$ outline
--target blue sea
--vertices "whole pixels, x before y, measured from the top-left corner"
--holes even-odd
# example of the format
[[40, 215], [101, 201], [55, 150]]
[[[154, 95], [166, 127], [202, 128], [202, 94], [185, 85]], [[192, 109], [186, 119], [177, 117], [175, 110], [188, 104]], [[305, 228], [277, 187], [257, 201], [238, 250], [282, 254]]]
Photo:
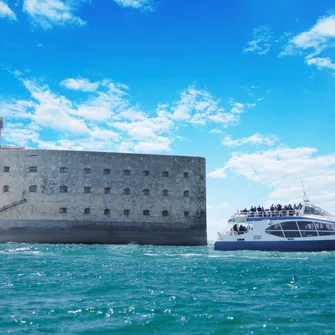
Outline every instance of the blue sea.
[[237, 252], [213, 251], [213, 244], [206, 247], [165, 247], [132, 245], [120, 246], [94, 245], [58, 245], [2, 244], [0, 248], [0, 334], [202, 334], [335, 334], [335, 291], [334, 287], [335, 253], [326, 252], [316, 253], [290, 253], [241, 251]]

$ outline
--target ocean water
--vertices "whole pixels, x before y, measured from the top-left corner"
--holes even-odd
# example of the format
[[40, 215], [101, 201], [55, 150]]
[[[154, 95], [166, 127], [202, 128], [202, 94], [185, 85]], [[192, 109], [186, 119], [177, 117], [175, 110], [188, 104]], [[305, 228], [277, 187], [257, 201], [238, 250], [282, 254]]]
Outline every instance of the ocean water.
[[2, 244], [0, 248], [0, 334], [335, 334], [335, 291], [334, 287], [335, 253], [289, 253], [244, 251], [234, 252], [213, 251], [213, 244], [206, 247], [164, 247], [131, 245], [123, 246], [89, 245], [56, 245]]

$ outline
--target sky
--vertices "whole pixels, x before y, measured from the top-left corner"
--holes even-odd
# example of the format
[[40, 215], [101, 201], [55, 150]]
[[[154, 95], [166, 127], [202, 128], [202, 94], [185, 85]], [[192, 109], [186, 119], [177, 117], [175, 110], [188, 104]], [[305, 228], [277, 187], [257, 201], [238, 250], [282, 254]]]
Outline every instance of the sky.
[[335, 214], [335, 5], [333, 1], [297, 0], [292, 1], [240, 0], [229, 1], [211, 0], [0, 0], [0, 116], [6, 117], [2, 144], [33, 148], [86, 150], [202, 156], [206, 158], [208, 240], [215, 240], [228, 218], [238, 209], [253, 206], [302, 202], [301, 178], [311, 201]]

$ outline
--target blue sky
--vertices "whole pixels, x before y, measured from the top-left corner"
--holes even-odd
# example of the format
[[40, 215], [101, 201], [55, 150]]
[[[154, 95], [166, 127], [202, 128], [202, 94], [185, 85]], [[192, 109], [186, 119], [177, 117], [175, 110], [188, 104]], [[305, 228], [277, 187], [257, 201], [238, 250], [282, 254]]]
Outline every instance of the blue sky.
[[292, 1], [238, 0], [234, 1], [210, 0], [84, 0], [80, 1], [50, 0], [0, 0], [0, 116], [5, 116], [4, 144], [28, 147], [174, 154], [203, 156], [207, 158], [208, 239], [214, 239], [228, 217], [238, 208], [262, 204], [297, 202], [303, 197], [299, 181], [302, 177], [311, 200], [330, 211], [335, 212], [335, 60], [335, 4], [331, 1], [298, 0]]

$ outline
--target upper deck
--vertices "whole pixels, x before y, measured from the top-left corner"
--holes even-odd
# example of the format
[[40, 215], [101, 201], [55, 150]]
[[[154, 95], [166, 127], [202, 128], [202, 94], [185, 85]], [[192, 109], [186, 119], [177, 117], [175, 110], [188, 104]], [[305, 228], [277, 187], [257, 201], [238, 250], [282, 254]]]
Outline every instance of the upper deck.
[[260, 211], [254, 208], [254, 210], [244, 210], [238, 211], [233, 214], [229, 222], [233, 222], [237, 221], [241, 221], [248, 218], [266, 218], [295, 217], [318, 218], [323, 219], [334, 220], [335, 218], [334, 216], [323, 209], [313, 204], [308, 201], [304, 201], [298, 209], [294, 209], [290, 210], [284, 209], [279, 210], [275, 209], [274, 210], [266, 209]]

